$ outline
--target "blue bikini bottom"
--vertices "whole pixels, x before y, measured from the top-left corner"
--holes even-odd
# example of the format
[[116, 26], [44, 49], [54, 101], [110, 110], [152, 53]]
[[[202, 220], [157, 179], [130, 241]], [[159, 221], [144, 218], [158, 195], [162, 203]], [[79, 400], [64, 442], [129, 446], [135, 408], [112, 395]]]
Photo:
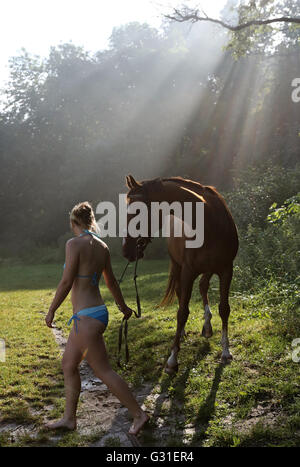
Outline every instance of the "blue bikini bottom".
[[79, 316], [88, 316], [92, 318], [96, 319], [100, 321], [107, 327], [109, 315], [108, 317], [108, 311], [106, 305], [101, 305], [99, 306], [91, 307], [80, 310], [80, 311], [72, 316], [68, 322], [68, 325], [70, 325], [73, 319], [75, 323], [76, 333], [78, 332], [77, 323], [77, 321], [81, 321], [80, 320]]

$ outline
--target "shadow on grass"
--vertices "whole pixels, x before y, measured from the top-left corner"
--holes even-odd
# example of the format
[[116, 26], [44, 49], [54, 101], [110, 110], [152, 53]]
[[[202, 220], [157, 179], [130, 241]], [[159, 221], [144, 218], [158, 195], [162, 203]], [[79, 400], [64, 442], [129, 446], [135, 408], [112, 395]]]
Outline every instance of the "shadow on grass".
[[195, 422], [195, 432], [191, 441], [191, 445], [201, 446], [203, 443], [207, 429], [215, 411], [215, 405], [216, 397], [219, 386], [224, 368], [227, 365], [220, 362], [215, 371], [214, 377], [210, 391], [204, 403], [199, 408]]
[[[184, 412], [184, 406], [187, 398], [185, 393], [188, 383], [190, 372], [194, 365], [198, 363], [200, 359], [204, 359], [206, 355], [210, 352], [210, 345], [206, 342], [198, 352], [189, 366], [177, 377], [166, 377], [161, 384], [161, 392], [155, 403], [155, 407], [153, 413], [153, 417], [161, 421], [158, 424], [154, 421], [142, 437], [145, 446], [158, 446], [176, 447], [188, 445], [191, 446], [201, 446], [205, 439], [207, 429], [215, 411], [215, 406], [216, 398], [223, 371], [225, 365], [220, 363], [217, 367], [215, 371], [214, 377], [210, 391], [205, 400], [200, 407], [195, 421], [192, 425], [194, 426], [194, 435], [187, 442], [187, 435], [186, 416]], [[167, 414], [164, 413], [163, 404], [169, 399], [166, 395], [173, 378], [175, 380], [173, 384], [176, 386]]]
[[[152, 413], [153, 415], [152, 423], [146, 429], [142, 436], [144, 446], [184, 446], [186, 418], [184, 411], [184, 406], [187, 398], [186, 391], [191, 370], [211, 351], [209, 342], [204, 341], [182, 373], [169, 376], [164, 373], [164, 368], [161, 374], [162, 380], [160, 384], [160, 391], [159, 395], [155, 401]], [[168, 406], [166, 411], [165, 406], [166, 402]], [[157, 386], [158, 382], [152, 386]]]

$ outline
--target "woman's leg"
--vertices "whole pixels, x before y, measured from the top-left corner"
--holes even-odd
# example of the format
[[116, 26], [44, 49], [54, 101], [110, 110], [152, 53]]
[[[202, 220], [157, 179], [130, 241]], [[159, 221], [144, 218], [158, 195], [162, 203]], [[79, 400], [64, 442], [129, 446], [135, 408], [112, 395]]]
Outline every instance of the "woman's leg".
[[89, 344], [86, 359], [96, 375], [110, 390], [120, 401], [123, 405], [127, 407], [134, 419], [133, 424], [129, 432], [132, 434], [137, 434], [149, 418], [147, 414], [141, 409], [126, 383], [110, 366], [102, 334], [97, 334], [89, 339]]
[[66, 402], [64, 415], [62, 419], [54, 423], [46, 425], [50, 429], [63, 428], [72, 429], [76, 429], [76, 411], [81, 388], [81, 382], [78, 367], [79, 364], [82, 359], [82, 351], [80, 348], [78, 338], [73, 328], [70, 333], [63, 356], [62, 365], [64, 376]]

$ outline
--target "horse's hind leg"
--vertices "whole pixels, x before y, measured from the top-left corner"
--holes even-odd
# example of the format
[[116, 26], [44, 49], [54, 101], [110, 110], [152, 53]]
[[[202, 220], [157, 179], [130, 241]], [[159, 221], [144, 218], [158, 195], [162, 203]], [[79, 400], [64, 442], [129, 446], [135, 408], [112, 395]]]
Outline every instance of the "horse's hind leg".
[[229, 350], [228, 329], [228, 320], [230, 313], [229, 297], [229, 293], [232, 276], [233, 268], [232, 263], [228, 268], [219, 273], [220, 283], [220, 296], [219, 313], [222, 320], [222, 338], [221, 342], [222, 346], [222, 351], [221, 362], [226, 363], [232, 360], [232, 356]]
[[212, 314], [210, 310], [208, 299], [208, 294], [209, 282], [213, 274], [214, 273], [204, 273], [201, 278], [199, 284], [200, 294], [201, 294], [204, 306], [204, 323], [202, 331], [202, 336], [207, 338], [211, 337], [213, 333], [211, 324], [211, 320]]

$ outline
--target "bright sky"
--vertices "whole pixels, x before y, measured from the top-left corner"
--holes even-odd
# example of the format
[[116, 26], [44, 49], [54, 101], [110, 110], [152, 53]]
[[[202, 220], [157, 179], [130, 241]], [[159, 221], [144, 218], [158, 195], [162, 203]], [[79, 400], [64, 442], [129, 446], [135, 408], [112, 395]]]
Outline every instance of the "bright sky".
[[170, 12], [172, 8], [184, 3], [188, 5], [200, 5], [207, 14], [216, 18], [226, 2], [225, 0], [201, 0], [200, 2], [192, 0], [109, 0], [11, 0], [1, 2], [0, 41], [1, 45], [0, 64], [0, 86], [8, 78], [8, 57], [17, 55], [23, 47], [30, 53], [47, 57], [50, 46], [72, 41], [76, 45], [80, 45], [93, 52], [106, 48], [112, 31], [113, 27], [133, 21], [146, 22], [153, 26], [160, 27], [162, 14]]

